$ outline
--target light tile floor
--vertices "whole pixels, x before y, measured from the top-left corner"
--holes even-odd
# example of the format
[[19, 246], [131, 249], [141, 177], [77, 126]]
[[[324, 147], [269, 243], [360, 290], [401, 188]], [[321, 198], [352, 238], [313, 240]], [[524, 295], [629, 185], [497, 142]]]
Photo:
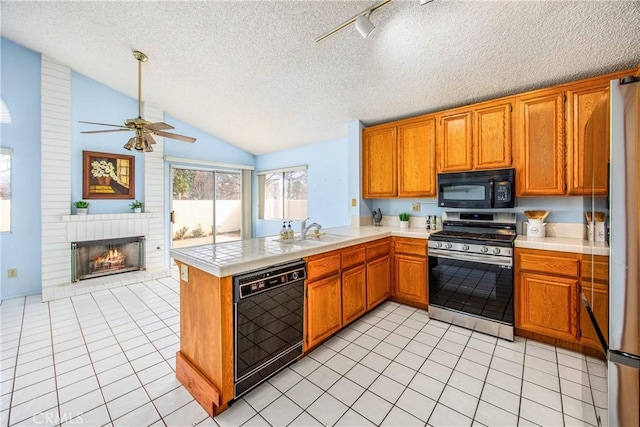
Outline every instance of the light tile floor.
[[2, 425], [167, 426], [207, 425], [234, 426], [302, 426], [325, 425], [349, 426], [372, 425], [399, 426], [494, 426], [562, 426], [597, 425], [597, 417], [606, 420], [606, 370], [604, 362], [563, 349], [520, 338], [512, 343], [430, 319], [426, 312], [388, 301], [350, 326], [309, 354], [234, 403], [231, 408], [212, 420], [174, 377], [175, 354], [179, 347], [179, 287], [176, 279], [170, 277], [42, 304], [39, 296], [7, 300], [0, 305], [1, 333], [1, 382], [0, 419]]

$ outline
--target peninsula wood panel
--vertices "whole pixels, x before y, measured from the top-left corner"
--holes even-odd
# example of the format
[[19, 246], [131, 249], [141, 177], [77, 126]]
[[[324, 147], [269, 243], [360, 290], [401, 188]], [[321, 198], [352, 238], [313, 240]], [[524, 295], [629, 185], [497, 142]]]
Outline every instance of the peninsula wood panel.
[[[225, 406], [227, 402], [233, 399], [233, 358], [232, 283], [231, 277], [220, 278], [188, 265], [189, 281], [180, 280], [180, 354], [195, 367], [219, 390], [221, 406]], [[180, 269], [183, 263], [176, 261]]]
[[568, 91], [567, 147], [568, 151], [567, 161], [568, 179], [567, 185], [569, 194], [586, 195], [606, 195], [607, 191], [609, 153], [610, 149], [609, 120], [609, 88], [608, 81], [596, 86]]
[[432, 197], [436, 195], [436, 147], [436, 124], [434, 116], [425, 119], [397, 126], [398, 166], [398, 197]]
[[438, 116], [437, 146], [438, 160], [438, 172], [468, 171], [472, 169], [472, 137], [473, 133], [472, 122], [472, 111], [461, 112], [458, 110], [453, 110]]
[[369, 310], [387, 299], [390, 294], [391, 282], [391, 269], [390, 256], [386, 255], [367, 263], [366, 271], [367, 287], [367, 310]]
[[378, 198], [393, 197], [397, 196], [397, 165], [396, 128], [393, 124], [387, 126], [367, 128], [363, 129], [362, 153], [363, 183], [363, 198]]
[[341, 276], [337, 274], [326, 278], [306, 283], [306, 295], [305, 314], [307, 330], [306, 343], [306, 349], [311, 348], [323, 341], [341, 328], [342, 324], [341, 308], [342, 304], [341, 299]]
[[542, 196], [561, 195], [565, 193], [564, 107], [565, 91], [541, 91], [516, 98], [517, 116], [515, 122], [516, 134], [515, 155], [517, 187], [517, 196]]
[[342, 326], [345, 326], [366, 312], [367, 308], [367, 291], [366, 272], [365, 265], [363, 264], [342, 272]]
[[578, 280], [574, 279], [524, 272], [520, 272], [518, 276], [517, 295], [518, 300], [517, 304], [518, 312], [516, 327], [532, 332], [569, 341], [576, 341], [578, 337]]
[[489, 169], [510, 167], [512, 163], [512, 101], [506, 102], [492, 103], [474, 110], [473, 160], [473, 169]]

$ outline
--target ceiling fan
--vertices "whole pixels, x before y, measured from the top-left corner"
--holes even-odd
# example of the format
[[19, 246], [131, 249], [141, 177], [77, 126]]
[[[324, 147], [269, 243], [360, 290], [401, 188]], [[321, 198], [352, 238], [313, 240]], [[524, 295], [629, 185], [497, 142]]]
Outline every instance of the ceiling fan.
[[186, 136], [167, 132], [164, 131], [175, 128], [162, 122], [151, 123], [141, 117], [141, 75], [142, 63], [148, 61], [148, 57], [144, 53], [137, 51], [133, 51], [133, 56], [138, 62], [138, 117], [124, 120], [124, 125], [117, 125], [84, 121], [80, 121], [80, 123], [114, 127], [119, 129], [111, 129], [80, 132], [85, 134], [131, 131], [135, 131], [135, 136], [129, 139], [123, 148], [130, 150], [133, 148], [138, 151], [149, 152], [153, 151], [152, 144], [156, 143], [151, 134], [159, 136], [178, 140], [191, 143], [195, 142], [196, 138]]

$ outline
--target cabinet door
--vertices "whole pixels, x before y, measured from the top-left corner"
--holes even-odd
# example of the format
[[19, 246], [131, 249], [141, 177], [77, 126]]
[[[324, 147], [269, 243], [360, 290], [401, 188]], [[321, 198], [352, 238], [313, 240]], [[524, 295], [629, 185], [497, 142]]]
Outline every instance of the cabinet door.
[[307, 283], [306, 304], [306, 325], [307, 327], [306, 348], [311, 348], [330, 336], [335, 332], [341, 328], [341, 308], [340, 275], [336, 275], [320, 280]]
[[425, 305], [428, 303], [427, 294], [427, 263], [426, 258], [401, 254], [394, 255], [394, 267], [395, 279], [394, 288], [394, 296]]
[[367, 287], [367, 310], [369, 310], [377, 305], [387, 299], [390, 293], [391, 278], [390, 271], [390, 258], [388, 255], [367, 263], [366, 271]]
[[[590, 283], [582, 282], [582, 293], [587, 299], [606, 340], [608, 343], [608, 322], [609, 314], [608, 305], [609, 301], [608, 292], [608, 285], [599, 283]], [[580, 343], [587, 346], [601, 350], [603, 350], [590, 318], [583, 304], [580, 304], [580, 331], [581, 329]]]
[[467, 171], [472, 169], [472, 113], [468, 111], [466, 112], [453, 112], [439, 116], [438, 131], [438, 149], [437, 154], [439, 161], [439, 172]]
[[366, 312], [367, 307], [366, 300], [366, 270], [364, 264], [342, 272], [342, 325], [344, 326], [357, 318], [361, 315]]
[[515, 122], [516, 136], [516, 175], [518, 182], [516, 191], [518, 196], [535, 196], [562, 195], [565, 191], [564, 127], [564, 92], [537, 92], [533, 94], [517, 98], [517, 117]]
[[369, 128], [363, 130], [362, 152], [363, 182], [363, 197], [366, 198], [396, 197], [397, 191], [396, 126], [381, 127]]
[[436, 131], [435, 118], [430, 118], [417, 122], [398, 126], [398, 197], [432, 197], [436, 195], [435, 145], [435, 135]]
[[519, 273], [517, 294], [518, 294], [519, 311], [516, 307], [516, 313], [519, 313], [517, 327], [536, 333], [575, 342], [578, 338], [578, 280], [528, 273]]
[[607, 167], [609, 160], [609, 87], [607, 83], [597, 86], [568, 92], [568, 119], [567, 123], [568, 169], [568, 194], [606, 195], [608, 175]]
[[512, 163], [512, 136], [511, 119], [512, 104], [510, 101], [497, 104], [490, 105], [474, 110], [473, 160], [474, 169], [488, 169], [510, 167]]

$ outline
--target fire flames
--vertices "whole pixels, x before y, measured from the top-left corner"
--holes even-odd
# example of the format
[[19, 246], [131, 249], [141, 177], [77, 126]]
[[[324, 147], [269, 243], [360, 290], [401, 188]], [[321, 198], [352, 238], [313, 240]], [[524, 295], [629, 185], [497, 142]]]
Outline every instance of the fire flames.
[[93, 261], [93, 271], [105, 270], [110, 269], [114, 269], [123, 267], [125, 262], [125, 255], [119, 251], [115, 248], [108, 249], [108, 251], [97, 257]]

